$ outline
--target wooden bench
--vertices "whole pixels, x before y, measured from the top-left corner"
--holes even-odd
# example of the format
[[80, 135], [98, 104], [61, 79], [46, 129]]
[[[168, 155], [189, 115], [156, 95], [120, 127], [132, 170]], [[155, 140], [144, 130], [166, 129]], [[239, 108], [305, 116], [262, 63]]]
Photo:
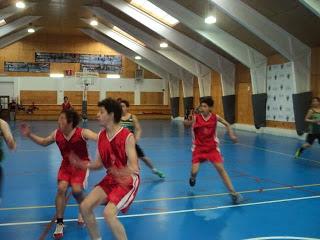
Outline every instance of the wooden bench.
[[[136, 115], [140, 119], [171, 119], [171, 112], [169, 106], [165, 105], [131, 105], [130, 108], [130, 112]], [[61, 105], [51, 104], [39, 104], [35, 106], [40, 109], [34, 111], [34, 112], [29, 114], [24, 111], [17, 111], [17, 120], [57, 120], [60, 112], [61, 112]], [[88, 119], [93, 120], [97, 118], [98, 107], [95, 105], [88, 105], [87, 108]], [[73, 108], [80, 113], [81, 113], [82, 106], [78, 104], [74, 104]], [[30, 106], [23, 106], [27, 109]]]

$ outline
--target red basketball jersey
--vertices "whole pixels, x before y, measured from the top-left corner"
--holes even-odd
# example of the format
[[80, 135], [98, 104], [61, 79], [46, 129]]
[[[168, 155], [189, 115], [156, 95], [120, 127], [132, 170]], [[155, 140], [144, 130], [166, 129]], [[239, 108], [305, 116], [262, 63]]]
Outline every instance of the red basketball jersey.
[[63, 110], [67, 110], [71, 109], [71, 105], [68, 101], [68, 103], [64, 104], [66, 103], [62, 103], [62, 106]]
[[195, 121], [192, 126], [193, 134], [193, 147], [216, 148], [218, 147], [219, 142], [216, 131], [217, 129], [217, 121], [218, 119], [216, 114], [209, 113], [211, 114], [206, 118], [201, 114], [195, 114]]
[[61, 154], [63, 158], [62, 165], [66, 166], [70, 165], [69, 159], [69, 155], [72, 150], [80, 159], [81, 159], [85, 161], [89, 161], [87, 146], [87, 141], [83, 138], [82, 133], [83, 129], [81, 128], [76, 128], [74, 133], [68, 141], [61, 130], [57, 129], [56, 132], [55, 139], [56, 143], [60, 150]]
[[126, 146], [126, 142], [128, 138], [132, 134], [128, 129], [121, 127], [119, 131], [110, 139], [108, 138], [107, 133], [105, 129], [103, 130], [99, 133], [98, 144], [98, 151], [102, 161], [105, 168], [108, 169], [112, 167], [115, 167], [119, 169], [123, 168], [127, 166], [127, 156], [125, 146]]

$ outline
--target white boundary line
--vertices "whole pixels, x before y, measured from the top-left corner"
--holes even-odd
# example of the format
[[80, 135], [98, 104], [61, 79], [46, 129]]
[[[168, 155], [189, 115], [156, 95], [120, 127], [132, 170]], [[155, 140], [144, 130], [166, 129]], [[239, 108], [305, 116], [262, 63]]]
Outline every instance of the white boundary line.
[[260, 237], [252, 238], [242, 239], [245, 240], [283, 240], [287, 239], [294, 240], [320, 240], [319, 238], [313, 238], [303, 237], [287, 236], [270, 236], [268, 237]]
[[[231, 194], [229, 192], [225, 192], [223, 193], [219, 193], [205, 194], [189, 196], [167, 197], [148, 199], [144, 199], [136, 200], [132, 203], [158, 202], [165, 201], [183, 200], [188, 199], [194, 199], [205, 198], [216, 197], [227, 196]], [[255, 193], [261, 193], [274, 191], [289, 190], [297, 190], [309, 187], [319, 187], [320, 183], [317, 183], [313, 184], [297, 185], [281, 187], [269, 188], [265, 188], [239, 191], [238, 193], [244, 194]], [[0, 212], [2, 211], [6, 211], [25, 210], [36, 209], [55, 208], [55, 205], [39, 205], [37, 206], [30, 206], [14, 207], [0, 208]], [[78, 204], [69, 204], [65, 206], [68, 207], [78, 207]]]
[[[122, 215], [118, 217], [121, 218], [130, 218], [141, 217], [152, 216], [167, 215], [185, 213], [196, 212], [209, 211], [221, 209], [225, 209], [242, 207], [253, 206], [264, 205], [276, 203], [281, 203], [286, 202], [297, 201], [314, 199], [318, 199], [320, 198], [319, 194], [315, 196], [304, 197], [296, 198], [292, 198], [275, 200], [258, 202], [250, 203], [235, 205], [229, 205], [221, 206], [206, 208], [190, 209], [171, 211], [155, 212], [140, 214]], [[43, 224], [51, 222], [51, 220], [46, 220], [48, 221], [40, 221], [20, 222], [2, 223], [1, 222], [0, 227], [17, 226], [24, 225]], [[77, 219], [65, 219], [64, 222], [73, 222], [77, 221]], [[100, 220], [105, 219], [102, 217], [98, 217], [95, 219]]]

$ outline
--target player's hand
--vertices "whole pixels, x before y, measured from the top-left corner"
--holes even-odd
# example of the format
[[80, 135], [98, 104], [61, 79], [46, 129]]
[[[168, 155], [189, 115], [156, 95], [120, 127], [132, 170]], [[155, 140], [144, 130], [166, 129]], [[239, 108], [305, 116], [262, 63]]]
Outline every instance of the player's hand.
[[69, 162], [74, 166], [77, 168], [85, 170], [89, 167], [88, 166], [89, 161], [85, 161], [81, 160], [73, 151], [69, 154]]
[[22, 123], [20, 126], [20, 131], [23, 136], [26, 137], [30, 136], [31, 132], [31, 130], [30, 126], [26, 123]]
[[108, 173], [114, 176], [115, 177], [127, 177], [132, 175], [133, 173], [134, 175], [134, 171], [129, 168], [130, 167], [125, 167], [120, 169], [115, 167], [112, 167], [108, 169]]
[[232, 134], [230, 134], [230, 139], [231, 139], [233, 143], [237, 143], [238, 141], [238, 137], [237, 139], [236, 135]]
[[112, 175], [114, 180], [123, 187], [126, 188], [130, 188], [130, 187], [132, 183], [132, 175], [136, 173], [131, 169], [129, 167], [125, 167], [120, 169], [115, 167], [112, 167], [108, 169], [108, 174]]

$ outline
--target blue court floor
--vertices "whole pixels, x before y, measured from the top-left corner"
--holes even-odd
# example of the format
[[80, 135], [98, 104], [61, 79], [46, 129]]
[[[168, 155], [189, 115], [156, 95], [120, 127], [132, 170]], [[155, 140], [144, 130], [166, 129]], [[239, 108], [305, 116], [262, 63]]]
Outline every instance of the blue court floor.
[[[205, 240], [271, 239], [320, 239], [320, 149], [318, 143], [304, 153], [298, 160], [293, 158], [294, 151], [302, 141], [288, 138], [237, 131], [240, 143], [232, 145], [223, 129], [219, 129], [219, 135], [226, 168], [230, 175], [237, 190], [242, 193], [246, 201], [242, 204], [233, 206], [225, 188], [212, 165], [204, 163], [201, 167], [196, 186], [192, 189], [188, 184], [191, 161], [191, 140], [190, 129], [184, 129], [182, 122], [170, 121], [141, 121], [143, 129], [143, 137], [140, 142], [141, 146], [157, 167], [167, 175], [164, 181], [159, 179], [141, 162], [141, 183], [138, 195], [127, 214], [119, 216], [127, 231], [129, 239], [136, 240], [180, 240], [194, 239]], [[57, 146], [53, 144], [46, 148], [38, 146], [30, 141], [21, 137], [16, 126], [12, 126], [18, 145], [17, 151], [11, 153], [5, 148], [6, 157], [2, 164], [5, 177], [2, 202], [0, 206], [0, 240], [25, 240], [32, 239], [52, 239], [54, 224], [50, 224], [55, 213], [54, 202], [56, 190], [56, 175], [61, 159]], [[76, 221], [78, 210], [74, 200], [70, 198], [65, 213], [65, 239], [89, 239], [86, 229], [77, 225]], [[31, 122], [34, 132], [45, 137], [58, 126], [55, 122]], [[111, 234], [102, 217], [103, 208], [99, 207], [96, 212], [103, 240], [112, 239]], [[104, 171], [90, 172], [89, 183], [89, 191], [103, 177]], [[93, 121], [88, 123], [88, 128], [99, 131], [97, 123]], [[91, 156], [95, 155], [95, 142], [89, 142]]]

